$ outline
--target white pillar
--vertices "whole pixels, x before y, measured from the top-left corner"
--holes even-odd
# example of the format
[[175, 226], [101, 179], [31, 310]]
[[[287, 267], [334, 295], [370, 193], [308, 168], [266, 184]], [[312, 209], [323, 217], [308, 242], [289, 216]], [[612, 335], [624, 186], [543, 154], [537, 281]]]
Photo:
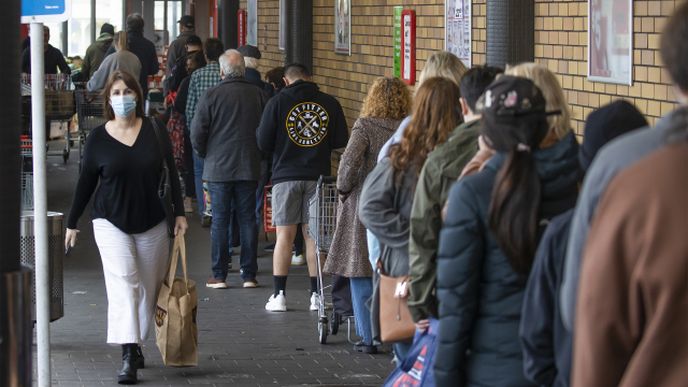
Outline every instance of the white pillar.
[[31, 23], [30, 27], [31, 45], [31, 88], [32, 110], [32, 133], [34, 205], [35, 264], [36, 313], [37, 345], [37, 361], [38, 387], [47, 387], [51, 385], [50, 350], [50, 298], [47, 213], [46, 164], [45, 94], [44, 83], [44, 56], [43, 23]]

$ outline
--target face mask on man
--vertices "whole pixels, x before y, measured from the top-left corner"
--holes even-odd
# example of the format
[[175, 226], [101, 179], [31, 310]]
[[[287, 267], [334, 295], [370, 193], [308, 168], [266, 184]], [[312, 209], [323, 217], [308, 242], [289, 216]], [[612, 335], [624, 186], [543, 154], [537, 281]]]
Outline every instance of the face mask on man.
[[115, 116], [120, 117], [128, 117], [131, 112], [136, 108], [136, 101], [134, 97], [130, 95], [116, 95], [110, 97], [110, 102]]

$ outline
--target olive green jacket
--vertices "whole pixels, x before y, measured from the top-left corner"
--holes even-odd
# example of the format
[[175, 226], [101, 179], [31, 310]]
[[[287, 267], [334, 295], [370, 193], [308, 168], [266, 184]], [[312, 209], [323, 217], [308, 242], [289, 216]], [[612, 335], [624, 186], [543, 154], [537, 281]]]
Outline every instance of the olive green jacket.
[[435, 292], [436, 270], [436, 259], [442, 222], [441, 211], [447, 199], [451, 186], [456, 182], [464, 167], [472, 158], [478, 150], [478, 138], [480, 130], [480, 120], [476, 120], [463, 124], [454, 129], [446, 143], [440, 145], [430, 153], [421, 171], [417, 185], [411, 213], [410, 224], [409, 258], [410, 272], [410, 294], [408, 300], [408, 306], [415, 321], [432, 316], [437, 318], [437, 302]]

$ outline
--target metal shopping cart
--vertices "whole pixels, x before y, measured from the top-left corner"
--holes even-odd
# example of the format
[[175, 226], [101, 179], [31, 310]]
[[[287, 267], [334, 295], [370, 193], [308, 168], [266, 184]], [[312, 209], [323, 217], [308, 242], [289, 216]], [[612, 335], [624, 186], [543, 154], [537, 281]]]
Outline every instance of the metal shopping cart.
[[78, 127], [78, 140], [79, 165], [81, 168], [82, 148], [86, 138], [91, 130], [101, 125], [106, 122], [104, 114], [104, 100], [101, 91], [96, 91], [90, 92], [84, 89], [76, 89], [75, 93]]
[[[64, 162], [67, 162], [70, 152], [70, 141], [69, 122], [75, 113], [75, 109], [74, 92], [69, 74], [45, 74], [44, 85], [45, 83], [45, 107], [46, 129], [46, 140], [51, 140], [50, 133], [51, 123], [54, 121], [59, 122], [61, 130], [65, 132], [64, 138], [65, 144], [64, 149], [54, 152], [48, 152], [48, 156], [62, 156]], [[31, 125], [30, 124], [31, 112], [30, 108], [31, 86], [31, 79], [30, 74], [21, 74], [21, 80], [22, 94], [28, 107], [25, 112], [27, 125], [27, 130], [26, 134], [30, 134]]]
[[28, 211], [33, 210], [34, 206], [33, 199], [33, 173], [32, 150], [32, 139], [27, 135], [20, 135], [21, 165], [21, 211]]
[[267, 239], [267, 233], [272, 233], [276, 232], [276, 228], [272, 224], [273, 209], [272, 204], [272, 185], [270, 184], [265, 186], [263, 193], [263, 229]]
[[[331, 292], [325, 292], [333, 286], [325, 284], [322, 271], [323, 261], [321, 255], [328, 253], [336, 229], [337, 209], [339, 200], [336, 185], [336, 178], [321, 176], [317, 183], [315, 195], [309, 200], [309, 235], [315, 240], [319, 298], [318, 318], [317, 329], [320, 344], [326, 344], [328, 334], [337, 334], [342, 317], [335, 307], [332, 313], [330, 320], [326, 313], [326, 305], [332, 304]], [[348, 327], [347, 338], [351, 343], [351, 324], [353, 316], [345, 316]]]

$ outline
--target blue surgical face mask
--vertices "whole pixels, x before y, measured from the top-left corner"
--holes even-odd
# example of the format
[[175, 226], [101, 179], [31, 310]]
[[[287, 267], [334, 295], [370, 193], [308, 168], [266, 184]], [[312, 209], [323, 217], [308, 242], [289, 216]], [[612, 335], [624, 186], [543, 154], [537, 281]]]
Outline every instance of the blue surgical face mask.
[[136, 106], [136, 101], [133, 95], [115, 95], [110, 97], [110, 102], [115, 116], [120, 117], [127, 117], [135, 110]]

